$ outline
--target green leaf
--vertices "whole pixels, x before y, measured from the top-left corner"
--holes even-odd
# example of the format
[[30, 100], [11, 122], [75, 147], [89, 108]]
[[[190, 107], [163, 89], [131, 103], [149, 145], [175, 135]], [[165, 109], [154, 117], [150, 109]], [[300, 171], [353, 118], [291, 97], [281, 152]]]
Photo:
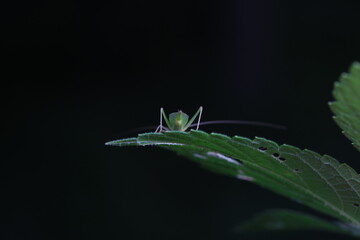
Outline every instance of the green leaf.
[[250, 220], [242, 224], [236, 229], [238, 232], [251, 231], [301, 231], [312, 230], [325, 231], [337, 233], [342, 234], [346, 234], [359, 237], [360, 235], [360, 229], [356, 226], [350, 224], [346, 224], [337, 222], [331, 222], [317, 217], [312, 215], [296, 211], [285, 209], [272, 209], [263, 212], [256, 215]]
[[334, 118], [336, 122], [343, 130], [344, 135], [348, 137], [352, 142], [352, 143], [360, 152], [360, 63], [354, 62], [350, 68], [349, 73], [343, 73], [340, 78], [340, 81], [335, 83], [333, 94], [336, 100], [336, 101], [329, 103], [331, 109], [335, 115]]
[[107, 145], [122, 146], [140, 146], [155, 145], [172, 150], [200, 164], [204, 167], [215, 172], [253, 182], [313, 208], [349, 223], [360, 225], [360, 177], [352, 168], [345, 164], [341, 164], [333, 158], [326, 155], [322, 156], [310, 150], [304, 150], [288, 145], [278, 145], [272, 141], [261, 138], [250, 139], [236, 136], [231, 138], [221, 134], [213, 133], [209, 134], [202, 131], [192, 131], [188, 132], [170, 131], [162, 133], [149, 133], [141, 134], [136, 138], [124, 139], [107, 143]]

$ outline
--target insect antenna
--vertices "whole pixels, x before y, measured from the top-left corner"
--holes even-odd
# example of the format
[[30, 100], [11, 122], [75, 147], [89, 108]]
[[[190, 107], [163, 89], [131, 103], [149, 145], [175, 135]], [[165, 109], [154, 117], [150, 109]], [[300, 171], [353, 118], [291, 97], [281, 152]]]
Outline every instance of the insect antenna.
[[190, 125], [189, 127], [192, 127], [206, 125], [225, 124], [233, 124], [246, 125], [259, 126], [273, 128], [282, 130], [286, 130], [287, 129], [286, 127], [281, 125], [263, 122], [252, 121], [240, 120], [215, 120], [213, 121], [207, 121]]

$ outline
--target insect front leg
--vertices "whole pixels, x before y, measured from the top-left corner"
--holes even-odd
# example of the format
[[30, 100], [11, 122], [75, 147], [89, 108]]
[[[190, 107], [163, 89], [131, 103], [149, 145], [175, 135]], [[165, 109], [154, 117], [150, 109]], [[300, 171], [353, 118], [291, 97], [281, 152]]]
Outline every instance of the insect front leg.
[[200, 125], [201, 116], [202, 114], [203, 108], [201, 105], [198, 110], [194, 115], [189, 121], [184, 128], [185, 130], [190, 127], [193, 122], [196, 118], [198, 116], [199, 116], [197, 125], [196, 130], [198, 130]]
[[166, 123], [168, 126], [169, 128], [170, 124], [169, 126], [169, 121], [162, 107], [160, 109], [160, 124], [155, 131], [155, 133], [160, 132], [158, 133], [165, 131], [163, 130], [168, 131], [169, 131], [169, 129], [163, 126], [163, 116]]
[[155, 133], [160, 132], [162, 132], [163, 127], [162, 124], [162, 120], [163, 108], [160, 108], [160, 125], [156, 128]]
[[201, 119], [203, 107], [201, 106], [199, 109], [199, 114], [198, 121], [196, 129], [197, 131], [199, 128], [199, 127]]

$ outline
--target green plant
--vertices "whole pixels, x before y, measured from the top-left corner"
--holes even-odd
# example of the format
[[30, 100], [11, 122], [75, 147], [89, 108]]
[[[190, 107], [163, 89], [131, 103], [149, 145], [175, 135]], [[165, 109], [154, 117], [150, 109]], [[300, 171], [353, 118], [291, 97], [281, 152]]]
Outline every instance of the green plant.
[[[353, 235], [360, 238], [360, 176], [356, 171], [346, 164], [340, 163], [335, 159], [327, 155], [322, 155], [306, 149], [302, 150], [290, 145], [279, 145], [272, 141], [262, 138], [250, 139], [238, 136], [232, 137], [216, 133], [209, 133], [193, 130], [188, 132], [174, 131], [168, 131], [161, 133], [151, 133], [139, 134], [138, 137], [119, 140], [106, 143], [107, 145], [120, 146], [139, 146], [156, 145], [176, 152], [198, 163], [208, 170], [240, 179], [253, 182], [278, 193], [296, 200], [316, 210], [338, 219], [338, 221], [330, 221], [321, 219], [315, 216], [289, 210], [273, 210], [260, 214], [248, 223], [243, 225], [240, 229], [266, 229], [270, 230], [295, 229], [318, 229]], [[354, 63], [351, 67], [349, 72], [342, 75], [339, 82], [335, 83], [333, 94], [336, 100], [328, 104], [335, 115], [334, 119], [356, 148], [360, 151], [360, 63]]]

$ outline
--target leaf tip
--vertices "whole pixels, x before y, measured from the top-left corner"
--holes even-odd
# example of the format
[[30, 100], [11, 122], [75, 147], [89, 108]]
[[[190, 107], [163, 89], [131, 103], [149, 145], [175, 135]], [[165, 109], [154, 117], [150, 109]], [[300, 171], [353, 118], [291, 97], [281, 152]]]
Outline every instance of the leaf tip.
[[116, 140], [111, 141], [105, 142], [105, 144], [103, 145], [108, 146], [113, 146], [118, 145], [116, 144], [120, 141]]

